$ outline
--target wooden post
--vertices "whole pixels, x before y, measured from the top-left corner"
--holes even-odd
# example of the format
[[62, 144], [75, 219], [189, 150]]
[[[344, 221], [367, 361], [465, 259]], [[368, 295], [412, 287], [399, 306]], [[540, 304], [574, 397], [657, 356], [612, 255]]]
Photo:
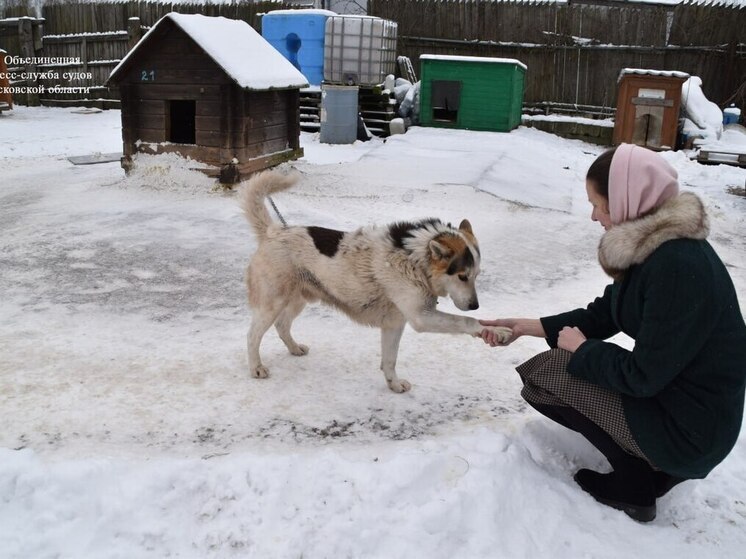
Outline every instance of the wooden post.
[[286, 113], [288, 132], [288, 144], [291, 149], [295, 150], [300, 149], [300, 89], [289, 90], [286, 99]]
[[84, 35], [81, 39], [81, 56], [82, 70], [85, 74], [88, 70], [88, 55], [87, 40]]
[[[31, 63], [25, 65], [24, 72], [30, 75], [36, 72], [36, 64], [32, 62], [36, 55], [32, 18], [28, 17], [21, 17], [18, 22], [18, 32], [21, 57], [31, 60]], [[27, 87], [26, 102], [28, 106], [39, 106], [40, 104], [38, 89], [38, 80], [27, 80], [24, 87]]]
[[129, 37], [128, 46], [128, 51], [133, 49], [142, 37], [142, 30], [139, 17], [133, 17], [128, 19], [128, 39]]
[[121, 160], [121, 165], [127, 175], [133, 169], [133, 156], [135, 152], [135, 119], [133, 114], [134, 106], [133, 99], [134, 101], [133, 89], [131, 85], [120, 85], [121, 112], [123, 151], [123, 156]]

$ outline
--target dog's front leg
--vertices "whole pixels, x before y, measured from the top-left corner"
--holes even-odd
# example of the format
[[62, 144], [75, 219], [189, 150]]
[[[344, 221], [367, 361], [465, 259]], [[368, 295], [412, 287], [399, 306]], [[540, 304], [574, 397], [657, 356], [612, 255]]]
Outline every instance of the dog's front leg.
[[381, 365], [381, 369], [385, 376], [388, 385], [391, 390], [398, 393], [409, 391], [411, 387], [410, 383], [403, 379], [399, 379], [395, 370], [399, 347], [401, 337], [406, 323], [400, 325], [392, 328], [381, 328], [381, 335], [382, 356]]
[[450, 314], [432, 309], [423, 309], [421, 310], [409, 313], [408, 320], [414, 330], [418, 332], [445, 333], [465, 333], [474, 336], [478, 336], [485, 328], [494, 331], [499, 338], [500, 343], [508, 340], [512, 333], [511, 329], [502, 327], [490, 327], [481, 325], [478, 320], [470, 317]]

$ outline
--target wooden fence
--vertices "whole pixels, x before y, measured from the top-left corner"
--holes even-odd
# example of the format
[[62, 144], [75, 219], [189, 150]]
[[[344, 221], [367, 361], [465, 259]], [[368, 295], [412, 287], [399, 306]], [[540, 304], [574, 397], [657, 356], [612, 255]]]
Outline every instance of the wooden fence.
[[123, 2], [89, 3], [52, 2], [44, 5], [42, 12], [46, 21], [45, 32], [53, 34], [62, 34], [86, 32], [101, 32], [116, 29], [126, 29], [129, 18], [138, 17], [144, 26], [152, 26], [162, 17], [170, 12], [191, 13], [199, 13], [210, 16], [222, 16], [227, 18], [244, 20], [254, 27], [259, 28], [260, 14], [270, 11], [295, 6], [293, 2], [264, 1], [254, 2], [245, 0], [238, 2], [209, 4], [209, 2], [202, 3], [162, 2], [139, 0], [131, 0]]
[[[579, 107], [608, 114], [615, 107], [617, 78], [621, 67], [638, 67], [684, 71], [701, 77], [706, 96], [721, 105], [734, 102], [746, 112], [746, 47], [743, 30], [746, 26], [746, 8], [696, 4], [662, 5], [595, 0], [566, 3], [477, 0], [369, 0], [369, 13], [398, 22], [398, 53], [409, 56], [416, 66], [420, 54], [455, 54], [517, 58], [528, 65], [525, 100], [527, 104]], [[44, 39], [35, 41], [45, 56], [79, 56], [79, 73], [92, 73], [90, 80], [73, 80], [66, 85], [90, 87], [93, 97], [116, 97], [101, 87], [108, 73], [129, 48], [125, 36], [131, 18], [137, 18], [146, 29], [170, 11], [215, 15], [244, 20], [259, 29], [261, 13], [295, 6], [294, 2], [237, 0], [231, 3], [171, 3], [142, 0], [114, 2], [75, 2], [47, 0], [38, 15], [35, 10], [36, 0], [7, 1], [0, 17], [42, 16]], [[0, 47], [18, 55], [29, 37], [19, 40], [20, 27], [15, 22], [0, 28]], [[76, 95], [54, 95], [62, 100]]]
[[140, 39], [143, 31], [138, 18], [132, 18], [128, 23], [130, 29], [121, 31], [62, 35], [47, 35], [43, 37], [43, 52], [45, 57], [63, 60], [70, 59], [78, 62], [47, 64], [40, 67], [53, 76], [38, 81], [45, 89], [45, 93], [42, 97], [46, 100], [72, 101], [84, 98], [91, 99], [118, 99], [118, 93], [115, 89], [110, 90], [103, 85], [114, 68], [127, 53], [130, 47]]
[[632, 67], [682, 71], [702, 77], [705, 95], [722, 106], [733, 101], [746, 110], [746, 45], [743, 41], [746, 24], [746, 8], [693, 4], [669, 6], [620, 2], [567, 3], [460, 0], [369, 0], [370, 14], [398, 22], [398, 52], [411, 58], [416, 68], [420, 54], [452, 54], [516, 58], [528, 65], [525, 101], [530, 104], [580, 105], [611, 109], [615, 106], [617, 77], [621, 68]]
[[746, 8], [722, 5], [685, 3], [669, 5], [597, 0], [596, 2], [535, 2], [502, 0], [369, 0], [369, 14], [398, 21], [400, 35], [424, 37], [538, 44], [572, 44], [586, 42], [620, 45], [653, 46], [679, 45], [684, 46], [718, 45], [744, 38], [743, 29]]
[[0, 7], [0, 18], [16, 17], [24, 15], [29, 15], [45, 18], [45, 34], [58, 35], [107, 32], [126, 29], [128, 20], [133, 17], [139, 17], [143, 26], [150, 27], [168, 12], [197, 13], [212, 16], [222, 16], [246, 21], [254, 27], [258, 28], [261, 14], [273, 10], [297, 7], [300, 3], [289, 0], [237, 0], [233, 2], [214, 3], [197, 1], [193, 3], [140, 0], [132, 0], [103, 2], [56, 0], [45, 0], [39, 14], [34, 11], [35, 0], [10, 0], [4, 10]]

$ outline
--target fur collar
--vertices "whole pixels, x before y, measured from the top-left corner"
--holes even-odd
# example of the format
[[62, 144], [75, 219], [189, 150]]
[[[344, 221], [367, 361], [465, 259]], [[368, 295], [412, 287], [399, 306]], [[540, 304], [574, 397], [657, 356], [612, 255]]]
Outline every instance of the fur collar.
[[615, 280], [619, 280], [623, 278], [627, 269], [644, 261], [662, 244], [667, 241], [680, 238], [705, 239], [709, 233], [709, 221], [703, 204], [699, 197], [692, 193], [685, 192], [665, 202], [657, 210], [642, 217], [613, 226], [601, 239], [598, 250], [599, 261], [605, 272]]

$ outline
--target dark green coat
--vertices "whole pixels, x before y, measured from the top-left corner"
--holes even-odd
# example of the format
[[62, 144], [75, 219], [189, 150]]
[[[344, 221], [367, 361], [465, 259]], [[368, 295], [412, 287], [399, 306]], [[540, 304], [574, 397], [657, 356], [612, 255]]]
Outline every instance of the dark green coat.
[[[746, 379], [746, 329], [732, 281], [723, 263], [706, 240], [663, 235], [640, 254], [638, 242], [621, 245], [614, 242], [600, 245], [600, 253], [609, 247], [634, 254], [627, 267], [610, 265], [628, 262], [625, 256], [599, 254], [606, 271], [620, 277], [586, 308], [541, 319], [550, 345], [555, 348], [559, 331], [565, 326], [577, 326], [588, 338], [574, 354], [568, 366], [569, 374], [620, 393], [629, 427], [643, 452], [654, 464], [667, 473], [687, 478], [704, 478], [732, 449], [739, 435], [743, 416]], [[634, 349], [630, 351], [603, 340], [621, 331], [635, 339]]]

